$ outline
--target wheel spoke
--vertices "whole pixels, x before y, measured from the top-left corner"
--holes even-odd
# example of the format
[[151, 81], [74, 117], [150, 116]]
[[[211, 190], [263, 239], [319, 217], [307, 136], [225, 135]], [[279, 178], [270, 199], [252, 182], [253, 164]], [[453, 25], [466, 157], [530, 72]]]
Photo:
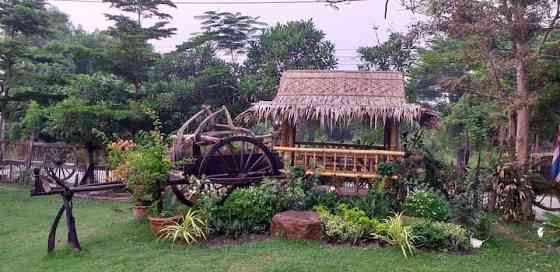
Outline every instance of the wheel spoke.
[[255, 151], [255, 147], [256, 146], [252, 145], [251, 152], [250, 152], [248, 157], [243, 168], [242, 172], [246, 172], [249, 171], [247, 168], [250, 162]]
[[265, 157], [266, 155], [263, 153], [252, 165], [248, 170], [247, 168], [247, 172], [248, 172], [254, 169], [254, 167], [258, 165]]
[[241, 169], [239, 168], [237, 163], [235, 161], [235, 150], [234, 146], [230, 143], [229, 143], [224, 146], [227, 146], [229, 148], [230, 152], [230, 156], [233, 166], [235, 166], [235, 170], [239, 173]]

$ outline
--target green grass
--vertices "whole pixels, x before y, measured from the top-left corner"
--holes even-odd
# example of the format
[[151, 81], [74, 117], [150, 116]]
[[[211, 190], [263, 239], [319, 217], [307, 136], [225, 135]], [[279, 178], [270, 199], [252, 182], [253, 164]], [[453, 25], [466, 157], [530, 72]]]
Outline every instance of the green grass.
[[363, 248], [344, 246], [334, 246], [316, 242], [297, 242], [274, 240], [227, 246], [219, 248], [208, 248], [204, 246], [185, 247], [181, 246], [170, 247], [169, 243], [154, 240], [147, 225], [132, 222], [129, 205], [76, 200], [74, 205], [80, 241], [84, 250], [79, 253], [72, 252], [63, 242], [65, 234], [64, 221], [59, 227], [57, 247], [52, 255], [46, 254], [46, 242], [49, 226], [61, 202], [59, 197], [29, 197], [26, 189], [0, 186], [0, 271], [207, 271], [455, 271], [560, 271], [560, 255], [558, 251], [530, 252], [523, 249], [513, 242], [499, 237], [490, 243], [483, 249], [467, 256], [442, 253], [422, 252], [409, 259], [403, 259], [397, 248]]

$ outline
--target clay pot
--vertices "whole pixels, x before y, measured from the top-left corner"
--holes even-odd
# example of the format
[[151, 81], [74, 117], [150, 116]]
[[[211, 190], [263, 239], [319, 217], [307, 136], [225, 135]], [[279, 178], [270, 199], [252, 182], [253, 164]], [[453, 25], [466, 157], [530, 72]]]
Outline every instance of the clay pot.
[[151, 229], [154, 234], [154, 235], [159, 236], [160, 234], [160, 230], [169, 225], [178, 223], [179, 221], [182, 217], [180, 214], [176, 216], [165, 218], [148, 216], [148, 220], [150, 224]]
[[134, 206], [133, 209], [133, 216], [134, 220], [139, 221], [145, 221], [148, 216], [148, 208], [149, 210], [150, 206]]

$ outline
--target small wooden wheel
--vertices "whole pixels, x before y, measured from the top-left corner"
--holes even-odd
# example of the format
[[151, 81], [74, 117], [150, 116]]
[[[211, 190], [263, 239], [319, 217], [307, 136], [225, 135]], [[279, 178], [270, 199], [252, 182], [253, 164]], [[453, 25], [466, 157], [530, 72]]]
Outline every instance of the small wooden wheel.
[[77, 161], [77, 154], [75, 149], [66, 147], [62, 145], [56, 145], [45, 150], [45, 165], [44, 167], [48, 175], [59, 180], [63, 182], [67, 181], [73, 177], [76, 173]]

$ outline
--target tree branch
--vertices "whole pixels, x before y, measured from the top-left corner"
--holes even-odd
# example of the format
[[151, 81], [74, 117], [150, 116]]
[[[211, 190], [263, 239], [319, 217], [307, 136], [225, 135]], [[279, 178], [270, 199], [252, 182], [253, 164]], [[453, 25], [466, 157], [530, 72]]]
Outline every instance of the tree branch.
[[556, 3], [557, 7], [556, 8], [556, 14], [552, 20], [541, 41], [538, 51], [539, 56], [544, 46], [550, 35], [554, 29], [557, 21], [560, 19], [560, 0], [557, 0]]

